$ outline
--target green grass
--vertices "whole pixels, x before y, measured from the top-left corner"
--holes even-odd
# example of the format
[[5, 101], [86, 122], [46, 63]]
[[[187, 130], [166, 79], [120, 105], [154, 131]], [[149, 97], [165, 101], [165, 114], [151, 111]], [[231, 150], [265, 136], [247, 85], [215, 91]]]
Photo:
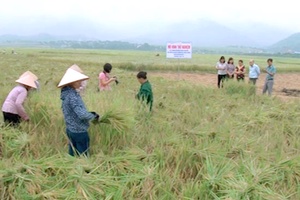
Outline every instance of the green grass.
[[[151, 65], [153, 70], [162, 70], [166, 61], [167, 70], [177, 70], [176, 62], [172, 65], [162, 57], [157, 58], [149, 52], [132, 52], [110, 51], [20, 49], [18, 55], [0, 55], [1, 103], [15, 84], [14, 80], [25, 70], [31, 70], [40, 77], [42, 86], [40, 92], [32, 92], [26, 102], [26, 107], [31, 119], [29, 123], [23, 123], [19, 129], [0, 127], [0, 199], [178, 199], [300, 199], [300, 158], [299, 154], [300, 144], [299, 133], [300, 107], [298, 101], [283, 102], [278, 99], [266, 96], [254, 95], [254, 88], [246, 83], [226, 82], [223, 90], [197, 85], [192, 85], [182, 81], [171, 81], [161, 78], [153, 78], [149, 70], [149, 78], [153, 86], [155, 101], [152, 115], [148, 113], [134, 98], [140, 86], [135, 77], [137, 68], [144, 64], [146, 69]], [[103, 123], [97, 124], [92, 123], [89, 131], [91, 139], [91, 158], [73, 158], [67, 155], [67, 141], [61, 108], [60, 90], [55, 87], [66, 69], [73, 63], [77, 63], [90, 77], [87, 90], [83, 98], [89, 110], [103, 115]], [[123, 63], [132, 63], [133, 68], [118, 67], [113, 69], [113, 73], [119, 76], [121, 83], [108, 93], [96, 93], [97, 76], [104, 62], [112, 62], [114, 66], [119, 66]], [[213, 55], [195, 55], [192, 60], [182, 61], [187, 70], [195, 71], [191, 66], [198, 66], [200, 73], [203, 65], [204, 71], [214, 65], [219, 56]], [[286, 66], [286, 71], [299, 67], [300, 60], [284, 58], [278, 61], [279, 72]], [[264, 57], [253, 58], [262, 63], [266, 61]]]
[[[66, 49], [20, 49], [15, 49], [18, 54], [16, 55], [4, 55], [0, 54], [0, 58], [5, 60], [6, 66], [1, 66], [3, 67], [12, 66], [16, 68], [19, 65], [37, 70], [37, 66], [36, 63], [42, 63], [47, 65], [45, 66], [49, 68], [64, 67], [76, 63], [81, 66], [85, 66], [85, 68], [92, 68], [93, 76], [98, 74], [104, 63], [109, 62], [119, 69], [137, 71], [142, 69], [146, 70], [167, 71], [173, 71], [178, 69], [178, 66], [182, 71], [205, 72], [215, 73], [215, 69], [214, 67], [221, 55], [213, 54], [215, 55], [193, 53], [193, 59], [166, 59], [165, 52], [159, 52], [160, 56], [156, 56], [156, 52], [140, 51], [124, 51], [102, 50], [88, 50], [80, 49], [76, 50]], [[279, 73], [284, 72], [300, 72], [300, 59], [296, 58], [277, 56], [273, 56], [274, 63], [278, 69]], [[244, 60], [244, 64], [247, 66], [250, 59], [255, 59], [256, 63], [262, 68], [266, 67], [266, 61], [270, 56], [248, 55], [224, 55], [227, 59], [232, 56], [235, 60], [236, 65], [239, 59]], [[17, 63], [15, 61], [23, 61]]]

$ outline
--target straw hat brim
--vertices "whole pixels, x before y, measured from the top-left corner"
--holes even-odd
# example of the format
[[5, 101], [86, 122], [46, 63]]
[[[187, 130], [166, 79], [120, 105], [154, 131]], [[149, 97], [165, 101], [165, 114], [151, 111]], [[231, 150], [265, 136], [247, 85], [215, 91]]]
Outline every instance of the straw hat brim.
[[80, 81], [86, 80], [90, 78], [89, 77], [81, 73], [76, 71], [73, 69], [69, 68], [65, 73], [57, 87], [60, 88], [75, 82]]
[[29, 71], [27, 71], [23, 73], [19, 78], [21, 78], [27, 75], [29, 75], [33, 77], [35, 81], [39, 79], [38, 78], [36, 75]]
[[27, 75], [23, 76], [16, 80], [16, 82], [36, 89], [37, 87], [36, 83], [35, 82], [34, 77], [30, 75]]
[[77, 65], [75, 64], [69, 67], [70, 68], [78, 72], [83, 73], [83, 70]]

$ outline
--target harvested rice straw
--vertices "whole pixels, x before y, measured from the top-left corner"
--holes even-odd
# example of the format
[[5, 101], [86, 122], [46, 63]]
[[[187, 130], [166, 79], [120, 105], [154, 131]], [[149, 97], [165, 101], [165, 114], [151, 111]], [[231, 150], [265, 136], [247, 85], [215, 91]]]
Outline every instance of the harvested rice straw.
[[132, 120], [132, 117], [126, 113], [115, 110], [109, 110], [111, 111], [107, 111], [100, 119], [100, 124], [102, 123], [106, 124], [111, 125], [113, 129], [114, 129], [118, 132], [121, 133], [125, 131], [130, 129], [130, 125]]

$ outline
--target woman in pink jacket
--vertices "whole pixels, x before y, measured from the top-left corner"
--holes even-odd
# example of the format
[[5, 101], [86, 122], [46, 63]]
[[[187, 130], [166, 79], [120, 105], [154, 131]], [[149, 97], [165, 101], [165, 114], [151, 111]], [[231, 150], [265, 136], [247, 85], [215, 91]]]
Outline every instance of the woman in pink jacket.
[[99, 74], [99, 91], [109, 91], [111, 90], [110, 83], [113, 82], [119, 83], [115, 81], [117, 81], [117, 78], [115, 77], [110, 78], [110, 76], [109, 75], [112, 69], [112, 65], [110, 63], [106, 63], [103, 67], [103, 71]]
[[37, 77], [33, 74], [28, 74], [26, 75], [22, 75], [16, 82], [20, 84], [15, 87], [14, 87], [8, 95], [3, 104], [2, 109], [4, 120], [4, 122], [14, 126], [18, 125], [21, 121], [21, 120], [28, 121], [29, 117], [25, 110], [23, 106], [23, 104], [26, 99], [28, 92], [31, 88], [37, 88], [37, 86], [35, 82]]

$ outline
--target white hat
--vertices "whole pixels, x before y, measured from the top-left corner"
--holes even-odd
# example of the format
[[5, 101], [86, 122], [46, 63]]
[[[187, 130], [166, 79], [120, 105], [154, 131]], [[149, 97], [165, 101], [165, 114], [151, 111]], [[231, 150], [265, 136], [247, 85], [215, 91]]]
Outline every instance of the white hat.
[[36, 75], [29, 71], [27, 71], [23, 73], [19, 78], [21, 78], [27, 75], [29, 75], [33, 77], [35, 81], [39, 79], [38, 78]]
[[34, 77], [28, 74], [28, 75], [21, 76], [17, 81], [16, 79], [16, 82], [36, 89], [37, 87], [36, 83], [35, 82]]
[[83, 73], [82, 69], [77, 65], [75, 64], [70, 67], [68, 67], [78, 72]]
[[63, 77], [57, 87], [59, 88], [65, 86], [69, 84], [77, 81], [81, 81], [89, 79], [89, 77], [81, 73], [74, 70], [74, 69], [68, 68]]

